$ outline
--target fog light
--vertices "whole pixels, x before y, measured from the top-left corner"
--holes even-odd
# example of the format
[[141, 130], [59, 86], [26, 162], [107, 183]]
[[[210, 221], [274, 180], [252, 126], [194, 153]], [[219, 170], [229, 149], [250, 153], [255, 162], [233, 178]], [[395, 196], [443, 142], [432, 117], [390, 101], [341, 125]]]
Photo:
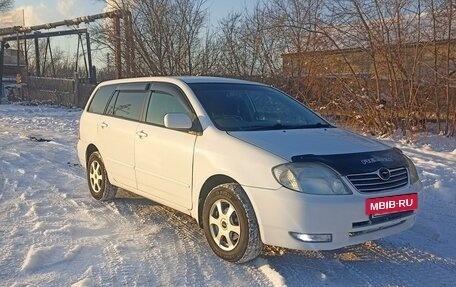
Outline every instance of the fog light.
[[305, 242], [331, 242], [332, 240], [332, 235], [330, 234], [307, 234], [292, 232], [290, 232], [290, 235], [299, 240]]

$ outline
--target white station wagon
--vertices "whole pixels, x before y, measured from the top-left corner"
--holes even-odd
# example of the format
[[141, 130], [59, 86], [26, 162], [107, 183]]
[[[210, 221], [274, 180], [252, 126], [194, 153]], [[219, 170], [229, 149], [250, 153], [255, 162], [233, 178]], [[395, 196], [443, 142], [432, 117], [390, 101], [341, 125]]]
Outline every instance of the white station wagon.
[[93, 92], [81, 117], [78, 150], [79, 159], [87, 171], [89, 189], [94, 199], [103, 200], [115, 198], [117, 186], [190, 215], [203, 227], [207, 241], [214, 252], [223, 259], [233, 262], [245, 262], [258, 256], [264, 244], [296, 249], [330, 250], [388, 236], [410, 228], [414, 223], [422, 188], [415, 166], [400, 150], [333, 126], [299, 102], [277, 89], [258, 83], [232, 79], [205, 77], [149, 77], [102, 82]]

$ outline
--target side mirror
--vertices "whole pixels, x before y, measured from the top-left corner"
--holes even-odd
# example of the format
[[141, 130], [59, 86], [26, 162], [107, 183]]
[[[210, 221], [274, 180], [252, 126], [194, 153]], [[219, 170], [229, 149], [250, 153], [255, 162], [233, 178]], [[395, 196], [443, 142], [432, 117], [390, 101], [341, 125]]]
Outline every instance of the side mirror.
[[181, 113], [169, 113], [164, 116], [164, 124], [166, 128], [175, 129], [190, 129], [192, 126], [192, 122], [190, 118], [187, 114]]

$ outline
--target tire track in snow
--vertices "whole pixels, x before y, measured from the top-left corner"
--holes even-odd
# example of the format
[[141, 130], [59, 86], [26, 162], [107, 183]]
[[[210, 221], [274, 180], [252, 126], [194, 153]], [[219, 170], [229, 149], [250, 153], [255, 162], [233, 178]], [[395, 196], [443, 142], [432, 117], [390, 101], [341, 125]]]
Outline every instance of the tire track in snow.
[[[225, 262], [214, 255], [206, 243], [204, 234], [192, 218], [171, 209], [141, 198], [132, 199], [128, 198], [125, 203], [120, 198], [115, 200], [115, 204], [113, 208], [114, 212], [130, 218], [135, 218], [132, 226], [142, 225], [146, 233], [134, 231], [140, 236], [144, 234], [145, 243], [148, 249], [144, 250], [145, 260], [148, 260], [151, 267], [148, 273], [161, 274], [154, 278], [156, 285], [198, 285], [202, 282], [213, 282], [210, 284], [216, 286], [237, 284], [241, 286], [246, 284], [246, 274], [250, 286], [269, 286], [268, 280], [255, 264], [238, 265]], [[154, 226], [151, 233], [147, 226]]]
[[[127, 204], [120, 202], [111, 203], [120, 211], [114, 217], [116, 220], [123, 221], [123, 227], [118, 229], [115, 242], [109, 242], [104, 252], [105, 259], [107, 263], [106, 269], [109, 275], [109, 278], [102, 277], [102, 281], [130, 286], [147, 282], [154, 270], [149, 268], [149, 262], [145, 261], [150, 253], [148, 249], [147, 242], [148, 236], [153, 236], [157, 230], [153, 226], [149, 227], [145, 226], [141, 227], [141, 223], [137, 223], [137, 219], [131, 220], [123, 216], [122, 210], [129, 210], [131, 213], [131, 207]], [[112, 205], [109, 210], [112, 210]]]
[[[214, 255], [207, 244], [203, 232], [191, 217], [143, 198], [135, 196], [121, 190], [118, 198], [108, 205], [108, 208], [125, 219], [134, 221], [130, 224], [147, 232], [144, 237], [148, 249], [142, 253], [152, 266], [148, 273], [160, 274], [161, 276], [155, 278], [157, 285], [198, 285], [202, 282], [212, 281], [212, 285], [231, 285], [237, 283], [242, 286], [246, 280], [238, 280], [247, 274], [250, 278], [249, 284], [255, 286], [269, 286], [268, 280], [255, 264], [251, 263], [242, 266], [225, 262]], [[135, 231], [139, 237], [144, 233]], [[242, 272], [247, 273], [241, 276]], [[163, 262], [168, 262], [164, 266]]]
[[[436, 258], [436, 256], [421, 251], [416, 249], [402, 248], [386, 248], [379, 244], [373, 242], [369, 242], [360, 246], [353, 247], [348, 249], [358, 257], [356, 260], [341, 261], [341, 263], [351, 271], [365, 279], [367, 284], [377, 286], [420, 286], [451, 285], [455, 278], [454, 263], [450, 260], [442, 258]], [[361, 264], [367, 260], [370, 264]]]
[[282, 249], [283, 248], [270, 247], [276, 249], [272, 252], [268, 252], [267, 258], [270, 266], [280, 274], [281, 274], [285, 285], [290, 286], [341, 286], [366, 286], [366, 281], [358, 276], [348, 272], [346, 268], [337, 259], [327, 256], [325, 252], [315, 251], [302, 251]]
[[281, 274], [285, 274], [284, 279], [286, 285], [293, 286], [300, 286], [304, 281], [306, 286], [336, 285], [347, 286], [452, 286], [456, 278], [456, 261], [452, 258], [443, 258], [416, 248], [409, 247], [404, 243], [397, 244], [386, 239], [378, 242], [368, 242], [364, 244], [348, 247], [333, 251], [299, 251], [278, 249], [284, 252], [278, 252], [266, 255], [270, 265]]
[[[214, 284], [227, 285], [242, 285], [246, 283], [246, 278], [239, 280], [239, 271], [242, 270], [249, 279], [248, 281], [250, 286], [270, 286], [269, 279], [259, 269], [253, 261], [246, 264], [240, 265], [228, 263], [220, 259], [211, 251], [209, 246], [206, 241], [203, 230], [199, 227], [195, 220], [189, 216], [175, 211], [167, 207], [161, 207], [167, 218], [166, 223], [174, 230], [176, 230], [176, 234], [184, 244], [182, 250], [185, 254], [186, 258], [185, 262], [191, 262], [188, 266], [191, 270], [186, 270], [186, 285], [193, 285], [199, 282], [207, 280], [207, 276], [212, 273], [217, 276]], [[203, 265], [205, 269], [210, 268], [211, 272], [205, 271], [205, 274], [201, 274], [199, 266]], [[207, 262], [211, 262], [212, 266], [207, 266]], [[199, 255], [195, 259], [195, 254]], [[198, 264], [194, 264], [196, 259]], [[216, 278], [211, 277], [212, 281]]]
[[148, 204], [147, 200], [140, 198], [118, 198], [108, 203], [101, 203], [108, 210], [107, 215], [112, 216], [114, 220], [113, 224], [118, 226], [121, 222], [124, 226], [118, 230], [119, 233], [115, 242], [110, 242], [104, 253], [107, 263], [107, 269], [110, 276], [102, 275], [101, 281], [106, 282], [115, 282], [130, 286], [131, 285], [144, 284], [150, 280], [151, 276], [156, 273], [146, 260], [151, 258], [147, 239], [153, 236], [159, 230], [153, 225], [149, 226], [143, 223], [141, 219], [135, 212], [135, 208], [144, 204]]

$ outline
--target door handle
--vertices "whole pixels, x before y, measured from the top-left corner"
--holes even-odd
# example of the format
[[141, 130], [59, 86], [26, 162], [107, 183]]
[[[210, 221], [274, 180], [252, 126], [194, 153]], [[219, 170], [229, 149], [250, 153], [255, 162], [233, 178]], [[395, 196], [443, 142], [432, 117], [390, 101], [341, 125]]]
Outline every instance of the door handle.
[[108, 124], [106, 122], [102, 122], [100, 125], [101, 128], [103, 129], [108, 127]]
[[149, 135], [142, 130], [136, 133], [139, 137], [141, 139], [148, 136]]

